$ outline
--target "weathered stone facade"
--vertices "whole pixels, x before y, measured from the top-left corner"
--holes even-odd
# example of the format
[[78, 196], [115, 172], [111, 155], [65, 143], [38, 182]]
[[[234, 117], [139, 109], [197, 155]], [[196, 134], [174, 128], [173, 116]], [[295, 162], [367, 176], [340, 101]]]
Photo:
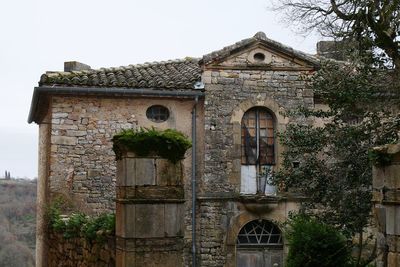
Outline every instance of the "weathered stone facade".
[[[247, 196], [240, 197], [241, 171], [241, 120], [245, 112], [254, 107], [265, 107], [274, 115], [276, 131], [282, 131], [287, 123], [296, 118], [286, 118], [282, 116], [284, 112], [300, 106], [313, 108], [313, 92], [305, 87], [305, 77], [311, 74], [314, 67], [308, 63], [291, 59], [258, 44], [254, 45], [217, 63], [212, 62], [206, 66], [202, 75], [206, 90], [205, 103], [205, 165], [200, 196], [199, 228], [200, 236], [200, 266], [236, 266], [235, 246], [237, 233], [245, 224], [253, 220], [264, 219], [272, 221], [283, 222], [287, 217], [289, 211], [297, 209], [296, 198], [280, 194], [275, 197], [267, 198]], [[262, 53], [265, 57], [265, 65], [255, 61], [251, 58], [257, 53]], [[281, 164], [279, 155], [282, 148], [278, 144], [276, 148], [276, 165]], [[237, 231], [233, 234], [234, 224], [239, 222]], [[229, 244], [228, 239], [229, 234], [235, 236]]]
[[52, 233], [49, 236], [48, 261], [48, 266], [71, 267], [79, 266], [82, 267], [89, 267], [93, 266], [100, 267], [115, 267], [115, 240], [111, 238], [103, 243], [92, 242], [88, 241], [84, 238], [71, 238], [67, 239], [62, 236], [62, 234]]
[[[275, 42], [260, 34], [205, 56], [200, 60], [154, 63], [131, 67], [44, 74], [33, 102], [30, 120], [38, 123], [41, 128], [42, 152], [50, 151], [48, 159], [43, 156], [40, 175], [42, 198], [49, 202], [52, 196], [60, 194], [69, 196], [81, 210], [93, 213], [116, 210], [114, 199], [129, 198], [138, 194], [158, 192], [123, 184], [116, 190], [116, 162], [111, 143], [112, 136], [123, 129], [143, 127], [174, 128], [195, 139], [196, 162], [192, 167], [191, 151], [187, 152], [183, 165], [182, 182], [182, 233], [171, 236], [165, 232], [159, 234], [170, 239], [146, 241], [146, 229], [132, 231], [129, 226], [143, 219], [156, 220], [163, 217], [151, 208], [145, 209], [141, 216], [128, 212], [141, 208], [127, 205], [116, 208], [124, 212], [117, 214], [117, 222], [122, 220], [126, 224], [118, 226], [117, 234], [126, 243], [116, 245], [140, 252], [142, 256], [137, 263], [152, 266], [168, 257], [168, 251], [179, 250], [180, 261], [171, 260], [170, 265], [191, 266], [193, 250], [197, 266], [237, 266], [237, 239], [240, 231], [248, 222], [266, 220], [278, 224], [286, 219], [290, 211], [297, 209], [299, 198], [281, 191], [271, 195], [241, 194], [242, 173], [241, 168], [242, 130], [241, 125], [243, 116], [250, 108], [263, 107], [273, 118], [275, 133], [284, 130], [287, 123], [298, 118], [285, 118], [282, 113], [298, 106], [314, 107], [313, 92], [305, 88], [305, 77], [312, 74], [318, 66], [314, 58]], [[157, 123], [146, 118], [146, 110], [153, 105], [161, 105], [168, 108], [170, 116], [165, 122]], [[275, 139], [274, 168], [279, 168], [282, 148]], [[195, 203], [192, 202], [192, 180], [196, 180], [197, 185]], [[192, 208], [196, 208], [196, 228], [193, 236]], [[166, 203], [162, 208], [153, 203], [154, 210], [173, 210]], [[46, 237], [44, 233], [38, 240], [43, 251]], [[48, 266], [38, 251], [39, 266]], [[194, 107], [197, 113], [195, 125], [191, 124]], [[276, 244], [286, 252], [285, 242], [281, 240]], [[195, 167], [195, 177], [191, 176]], [[192, 237], [197, 241], [192, 245]]]
[[[133, 129], [141, 127], [176, 128], [188, 135], [190, 131], [190, 112], [192, 103], [170, 100], [155, 101], [151, 99], [139, 99], [85, 97], [53, 97], [51, 113], [51, 143], [49, 189], [52, 194], [58, 193], [72, 195], [76, 205], [86, 212], [115, 211], [115, 204], [113, 200], [115, 196], [116, 166], [115, 155], [112, 149], [111, 138], [123, 129]], [[146, 108], [153, 103], [163, 104], [171, 109], [171, 117], [166, 123], [156, 124], [146, 119], [144, 115]]]
[[387, 266], [392, 267], [400, 267], [400, 189], [400, 144], [393, 144], [375, 148], [374, 151], [386, 157], [390, 157], [391, 161], [387, 166], [383, 165], [383, 166], [376, 165], [373, 169], [373, 199], [374, 203], [373, 214], [374, 214], [377, 227], [378, 252], [377, 267], [383, 267]]

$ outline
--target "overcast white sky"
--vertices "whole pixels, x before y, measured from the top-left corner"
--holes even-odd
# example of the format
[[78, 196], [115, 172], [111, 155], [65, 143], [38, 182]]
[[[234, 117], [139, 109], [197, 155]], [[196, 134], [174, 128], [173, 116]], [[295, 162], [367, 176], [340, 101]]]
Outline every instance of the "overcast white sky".
[[279, 23], [279, 15], [267, 10], [271, 1], [265, 0], [148, 0], [144, 1], [132, 0], [63, 0], [13, 0], [3, 2], [0, 6], [0, 128], [0, 178], [7, 169], [13, 177], [37, 177], [37, 162], [38, 126], [34, 124], [27, 124], [27, 120], [33, 89], [37, 84], [41, 74], [47, 70], [62, 70], [64, 61], [76, 60], [89, 65], [93, 68], [122, 66], [131, 64], [180, 58], [188, 56], [197, 57], [252, 36], [259, 31], [265, 32], [268, 37], [302, 51], [315, 54], [316, 36], [303, 37], [295, 34], [285, 25]]

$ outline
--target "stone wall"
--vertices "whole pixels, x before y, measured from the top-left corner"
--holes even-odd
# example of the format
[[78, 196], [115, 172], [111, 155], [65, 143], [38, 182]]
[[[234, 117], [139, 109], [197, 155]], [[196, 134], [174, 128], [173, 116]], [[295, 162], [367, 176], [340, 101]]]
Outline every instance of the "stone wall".
[[83, 267], [90, 267], [94, 266], [99, 267], [115, 267], [115, 239], [110, 237], [105, 243], [92, 243], [83, 238], [73, 238], [65, 239], [60, 233], [50, 233], [48, 241], [49, 247], [47, 253], [47, 258], [48, 266], [69, 267], [74, 267], [78, 266]]
[[[186, 101], [170, 99], [153, 99], [82, 97], [53, 97], [51, 107], [51, 145], [49, 187], [51, 195], [61, 194], [70, 196], [75, 203], [76, 207], [88, 213], [115, 210], [115, 205], [113, 200], [115, 196], [116, 166], [115, 157], [112, 147], [111, 138], [123, 129], [142, 127], [154, 127], [162, 129], [175, 128], [189, 136], [191, 132], [191, 112], [193, 104], [193, 100]], [[146, 118], [146, 109], [154, 104], [165, 105], [170, 111], [170, 117], [165, 123], [154, 123]]]
[[[236, 246], [237, 234], [244, 225], [253, 220], [263, 219], [275, 222], [285, 222], [289, 212], [298, 209], [298, 199], [288, 196], [279, 195], [271, 198], [240, 196], [241, 162], [241, 120], [245, 112], [252, 107], [260, 106], [269, 109], [275, 118], [275, 128], [277, 132], [283, 131], [288, 123], [292, 121], [298, 122], [300, 118], [288, 118], [283, 115], [284, 112], [301, 106], [310, 108], [314, 108], [313, 91], [306, 88], [305, 78], [313, 73], [312, 68], [300, 66], [292, 61], [280, 57], [263, 49], [257, 48], [227, 59], [215, 65], [206, 66], [202, 78], [206, 88], [205, 105], [205, 133], [204, 174], [200, 183], [198, 225], [198, 261], [201, 266], [236, 266]], [[263, 52], [272, 65], [259, 65], [252, 67], [249, 61], [255, 53]], [[275, 150], [276, 158], [276, 168], [280, 163], [280, 154], [283, 150], [276, 140]]]
[[374, 148], [375, 153], [379, 153], [385, 157], [391, 157], [390, 165], [384, 166], [375, 165], [373, 168], [373, 200], [374, 204], [373, 211], [378, 232], [377, 234], [378, 244], [378, 252], [377, 267], [400, 267], [400, 144], [395, 144]]
[[240, 126], [241, 118], [244, 112], [254, 106], [264, 106], [272, 111], [276, 117], [276, 125], [278, 130], [283, 130], [288, 121], [281, 113], [300, 106], [313, 107], [313, 91], [305, 88], [304, 76], [310, 72], [293, 71], [295, 72], [285, 71], [233, 70], [210, 70], [203, 73], [204, 80], [208, 82], [206, 86], [205, 113], [205, 134], [206, 138], [205, 155], [205, 169], [203, 190], [210, 192], [239, 192], [240, 188]]

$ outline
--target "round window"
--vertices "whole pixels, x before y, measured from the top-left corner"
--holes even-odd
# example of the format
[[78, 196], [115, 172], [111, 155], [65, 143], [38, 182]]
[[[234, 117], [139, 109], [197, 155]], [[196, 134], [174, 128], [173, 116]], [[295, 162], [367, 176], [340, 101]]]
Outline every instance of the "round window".
[[253, 57], [255, 61], [259, 62], [263, 62], [265, 59], [265, 54], [259, 52], [255, 54], [254, 55]]
[[158, 123], [166, 121], [169, 117], [169, 112], [168, 108], [165, 107], [160, 105], [153, 105], [147, 109], [146, 114], [147, 118], [152, 121]]

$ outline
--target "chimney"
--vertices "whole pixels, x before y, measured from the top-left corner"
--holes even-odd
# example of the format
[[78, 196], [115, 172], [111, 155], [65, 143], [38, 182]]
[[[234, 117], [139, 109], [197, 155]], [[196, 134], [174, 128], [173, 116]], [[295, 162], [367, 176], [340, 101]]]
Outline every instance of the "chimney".
[[65, 72], [78, 71], [87, 70], [91, 70], [91, 68], [90, 66], [83, 63], [82, 63], [75, 61], [66, 61], [68, 62], [64, 62], [64, 70]]
[[320, 56], [337, 60], [344, 61], [348, 60], [351, 54], [354, 50], [356, 48], [356, 44], [354, 42], [347, 40], [344, 40], [340, 41], [321, 41], [317, 43], [317, 55]]

